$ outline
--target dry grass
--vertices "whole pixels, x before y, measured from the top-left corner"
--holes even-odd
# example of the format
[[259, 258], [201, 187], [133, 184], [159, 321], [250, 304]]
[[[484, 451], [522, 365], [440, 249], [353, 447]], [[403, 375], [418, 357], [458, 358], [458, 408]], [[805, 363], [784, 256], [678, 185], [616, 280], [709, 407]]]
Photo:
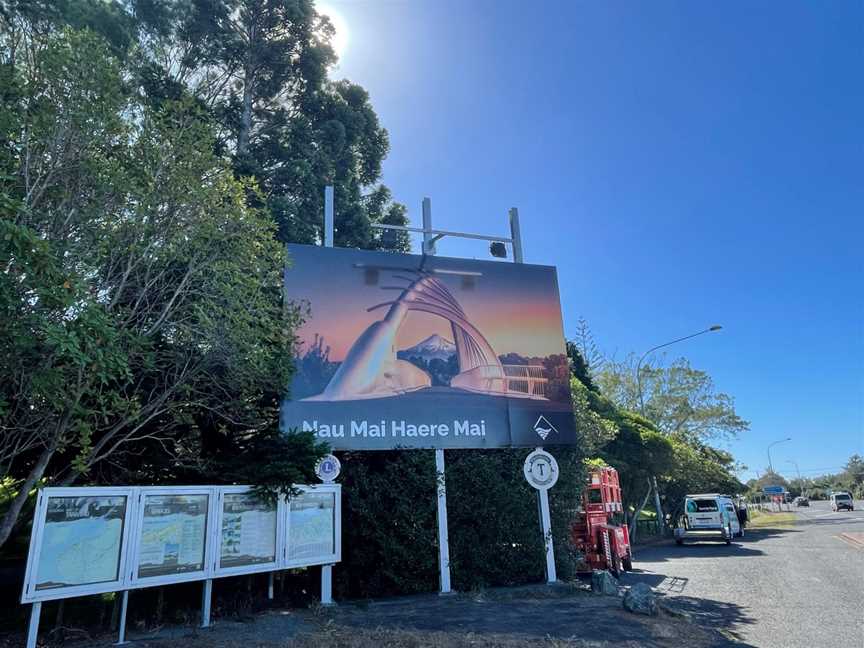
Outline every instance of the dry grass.
[[782, 512], [760, 511], [751, 511], [751, 518], [748, 524], [749, 527], [754, 528], [783, 527], [787, 527], [793, 525], [797, 519], [795, 513], [789, 512]]

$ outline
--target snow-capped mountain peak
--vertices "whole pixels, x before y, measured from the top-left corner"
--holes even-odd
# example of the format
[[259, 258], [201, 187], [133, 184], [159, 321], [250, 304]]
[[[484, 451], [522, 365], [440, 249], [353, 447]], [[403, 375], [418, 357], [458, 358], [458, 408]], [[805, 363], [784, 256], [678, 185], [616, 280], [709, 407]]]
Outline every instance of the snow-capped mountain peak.
[[429, 358], [435, 357], [444, 359], [456, 353], [456, 347], [454, 343], [437, 334], [433, 334], [420, 342], [411, 347], [399, 351], [399, 357], [406, 357], [417, 356]]

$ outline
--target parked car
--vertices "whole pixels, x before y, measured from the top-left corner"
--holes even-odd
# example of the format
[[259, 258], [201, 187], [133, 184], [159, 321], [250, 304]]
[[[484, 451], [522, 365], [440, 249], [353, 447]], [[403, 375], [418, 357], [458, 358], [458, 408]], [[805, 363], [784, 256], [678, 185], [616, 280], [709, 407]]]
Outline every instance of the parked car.
[[837, 512], [841, 510], [845, 510], [854, 511], [854, 502], [850, 494], [845, 492], [836, 492], [831, 494], [831, 505], [832, 511]]
[[744, 530], [739, 520], [734, 502], [729, 496], [718, 494], [693, 494], [685, 497], [683, 522], [684, 526], [675, 529], [675, 538], [676, 544], [681, 545], [687, 540], [723, 540], [727, 545], [731, 543], [733, 537], [740, 537], [744, 535]]
[[800, 507], [804, 506], [809, 507], [809, 499], [806, 497], [800, 496], [795, 498], [794, 502], [796, 506]]

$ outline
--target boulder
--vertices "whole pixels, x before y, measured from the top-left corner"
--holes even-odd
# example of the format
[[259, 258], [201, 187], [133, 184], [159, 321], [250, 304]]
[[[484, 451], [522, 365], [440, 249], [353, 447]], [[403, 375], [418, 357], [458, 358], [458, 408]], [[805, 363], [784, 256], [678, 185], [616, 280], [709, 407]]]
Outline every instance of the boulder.
[[656, 596], [650, 587], [644, 583], [637, 583], [628, 590], [624, 597], [623, 604], [624, 608], [633, 613], [651, 616], [656, 616], [658, 609]]
[[592, 573], [591, 585], [592, 583], [592, 591], [605, 595], [614, 596], [618, 596], [618, 582], [610, 572], [603, 570], [594, 570]]

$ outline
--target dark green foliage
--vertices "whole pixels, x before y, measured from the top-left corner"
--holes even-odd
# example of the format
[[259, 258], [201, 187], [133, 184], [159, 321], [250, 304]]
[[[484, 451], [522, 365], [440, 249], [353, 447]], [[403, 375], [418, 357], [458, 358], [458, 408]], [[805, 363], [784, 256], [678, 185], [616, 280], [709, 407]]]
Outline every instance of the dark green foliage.
[[339, 453], [343, 470], [340, 480], [343, 488], [343, 561], [335, 572], [335, 596], [340, 597], [367, 597], [429, 591], [434, 591], [438, 585], [436, 501], [436, 487], [434, 451], [405, 451]]
[[538, 582], [543, 579], [545, 562], [542, 536], [539, 526], [536, 490], [529, 485], [523, 476], [523, 463], [528, 451], [521, 450], [481, 450], [447, 451], [445, 455], [447, 479], [448, 519], [450, 539], [451, 573], [455, 589], [463, 591], [480, 587]]

